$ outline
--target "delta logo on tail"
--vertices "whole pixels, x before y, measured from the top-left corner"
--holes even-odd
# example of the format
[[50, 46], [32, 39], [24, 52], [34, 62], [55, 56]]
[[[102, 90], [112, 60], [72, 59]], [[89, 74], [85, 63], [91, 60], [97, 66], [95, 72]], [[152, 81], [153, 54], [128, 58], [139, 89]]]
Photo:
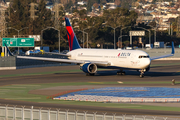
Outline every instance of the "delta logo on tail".
[[69, 43], [69, 47], [70, 51], [81, 48], [75, 35], [69, 20], [68, 18], [65, 18], [66, 24], [67, 34]]

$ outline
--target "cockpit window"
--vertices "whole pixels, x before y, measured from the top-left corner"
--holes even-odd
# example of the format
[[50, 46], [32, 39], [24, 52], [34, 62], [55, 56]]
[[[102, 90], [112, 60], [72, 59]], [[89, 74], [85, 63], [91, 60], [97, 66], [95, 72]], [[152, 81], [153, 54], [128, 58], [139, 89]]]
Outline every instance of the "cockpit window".
[[149, 58], [149, 56], [140, 56], [137, 58]]

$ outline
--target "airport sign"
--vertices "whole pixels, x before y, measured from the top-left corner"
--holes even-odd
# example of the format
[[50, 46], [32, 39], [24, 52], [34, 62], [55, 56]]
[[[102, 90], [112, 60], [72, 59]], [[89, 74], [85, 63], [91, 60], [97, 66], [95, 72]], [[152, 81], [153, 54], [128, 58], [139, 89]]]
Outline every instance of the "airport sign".
[[132, 36], [145, 36], [145, 31], [129, 31], [129, 35]]
[[5, 43], [8, 47], [34, 47], [34, 38], [2, 38], [2, 47], [5, 47]]

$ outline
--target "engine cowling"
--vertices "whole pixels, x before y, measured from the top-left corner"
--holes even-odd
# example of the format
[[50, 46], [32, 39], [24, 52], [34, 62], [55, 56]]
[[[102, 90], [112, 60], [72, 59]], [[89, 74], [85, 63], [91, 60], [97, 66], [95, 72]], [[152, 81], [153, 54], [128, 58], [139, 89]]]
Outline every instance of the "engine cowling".
[[97, 69], [97, 68], [96, 64], [88, 63], [84, 63], [86, 64], [83, 64], [80, 68], [83, 72], [92, 74], [96, 73]]

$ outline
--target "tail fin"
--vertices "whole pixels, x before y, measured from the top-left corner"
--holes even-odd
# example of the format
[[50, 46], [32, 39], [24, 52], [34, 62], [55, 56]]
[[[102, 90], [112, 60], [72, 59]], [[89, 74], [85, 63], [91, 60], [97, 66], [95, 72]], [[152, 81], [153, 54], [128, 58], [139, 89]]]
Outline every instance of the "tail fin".
[[73, 50], [81, 48], [79, 44], [75, 34], [72, 27], [68, 18], [65, 18], [66, 23], [66, 27], [67, 33], [69, 44], [69, 49], [70, 51]]

